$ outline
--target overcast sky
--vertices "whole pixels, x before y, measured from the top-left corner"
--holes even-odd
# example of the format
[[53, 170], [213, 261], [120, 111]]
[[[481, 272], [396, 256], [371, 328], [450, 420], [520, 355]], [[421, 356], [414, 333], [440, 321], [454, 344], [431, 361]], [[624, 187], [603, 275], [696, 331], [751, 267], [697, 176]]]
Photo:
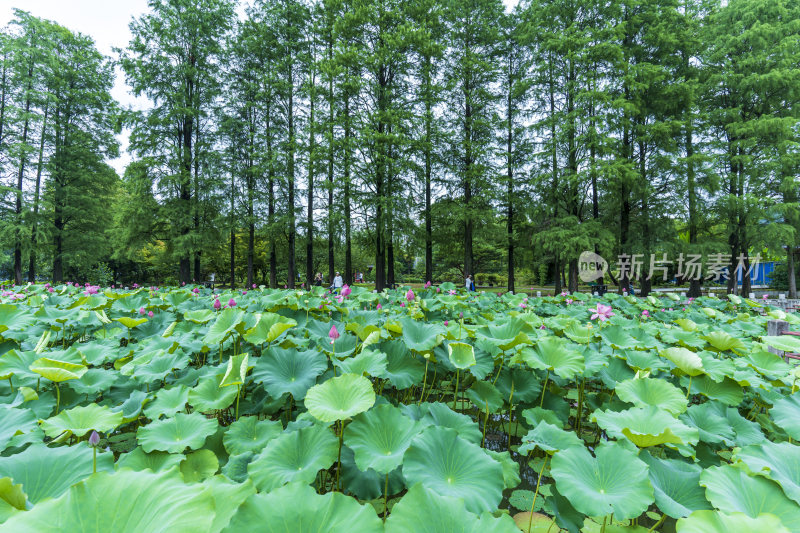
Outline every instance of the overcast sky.
[[[147, 11], [147, 0], [0, 0], [0, 26], [5, 26], [13, 17], [13, 8], [19, 7], [38, 17], [52, 20], [72, 30], [91, 36], [94, 40], [100, 52], [114, 58], [113, 47], [126, 47], [131, 37], [128, 25], [133, 17], [137, 17]], [[129, 91], [121, 71], [117, 68], [117, 75], [112, 94], [122, 105], [142, 109], [147, 103], [146, 99], [137, 99]], [[125, 151], [127, 144], [127, 131], [118, 137], [122, 145], [122, 156], [118, 159], [109, 162], [121, 176], [130, 159]], [[519, 0], [503, 0], [506, 6], [514, 5]]]

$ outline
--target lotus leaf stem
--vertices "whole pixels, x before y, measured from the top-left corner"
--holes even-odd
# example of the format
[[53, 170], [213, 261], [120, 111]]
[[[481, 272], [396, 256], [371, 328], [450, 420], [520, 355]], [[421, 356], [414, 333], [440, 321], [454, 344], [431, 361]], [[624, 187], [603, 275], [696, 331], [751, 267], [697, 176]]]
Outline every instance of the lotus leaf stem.
[[384, 508], [383, 519], [384, 523], [385, 523], [388, 513], [388, 486], [389, 476], [387, 472], [385, 475], [384, 499]]
[[339, 436], [338, 459], [338, 463], [335, 486], [337, 491], [341, 491], [340, 484], [340, 473], [342, 468], [341, 455], [342, 448], [343, 444], [343, 434], [344, 424], [341, 419], [339, 422]]
[[458, 393], [459, 383], [459, 369], [457, 369], [456, 374], [456, 381], [454, 394], [453, 399], [453, 410], [457, 410]]
[[418, 404], [422, 402], [424, 395], [426, 385], [427, 377], [427, 372], [428, 368], [429, 360], [430, 359], [426, 358], [425, 369], [425, 371], [423, 383]]
[[605, 533], [606, 523], [608, 517], [606, 516], [604, 516], [603, 524], [602, 525], [601, 529], [601, 533]]
[[96, 459], [97, 451], [97, 447], [93, 445], [93, 474], [97, 474], [97, 463]]
[[[483, 427], [483, 435], [481, 445], [481, 447], [484, 447], [485, 443], [486, 432], [486, 428], [488, 421], [489, 413], [489, 409], [488, 400], [486, 403], [486, 408]], [[510, 426], [510, 421], [509, 423], [509, 428]]]
[[662, 514], [660, 518], [652, 527], [648, 529], [648, 533], [653, 531], [661, 525], [664, 521], [666, 517], [666, 514]]
[[236, 409], [235, 407], [235, 420], [238, 420], [239, 416], [239, 400], [241, 392], [241, 385], [237, 384]]
[[692, 382], [692, 377], [690, 374], [689, 378], [689, 382], [686, 397], [688, 399], [690, 394]]
[[502, 356], [500, 360], [501, 362], [500, 366], [498, 369], [497, 374], [494, 379], [492, 383], [492, 385], [496, 385], [496, 381], [498, 380], [500, 373], [503, 367], [504, 359]]
[[59, 387], [58, 382], [54, 382], [56, 390], [57, 397], [56, 412], [56, 417], [59, 413], [60, 401], [60, 391]]
[[549, 458], [549, 454], [545, 454], [545, 457], [541, 468], [538, 474], [537, 478], [537, 482], [532, 503], [528, 526], [527, 533], [530, 533], [532, 524], [535, 505], [539, 490], [542, 476], [548, 460]]
[[513, 416], [513, 412], [514, 408], [512, 403], [514, 391], [514, 382], [512, 378], [511, 384], [511, 388], [509, 398], [509, 407], [508, 414], [509, 412], [508, 427], [508, 445], [510, 448], [511, 442], [511, 436], [512, 428], [511, 430]]
[[547, 370], [546, 379], [544, 385], [542, 389], [542, 393], [540, 401], [540, 408], [543, 407], [543, 402], [545, 393], [547, 388], [549, 377], [549, 369]]

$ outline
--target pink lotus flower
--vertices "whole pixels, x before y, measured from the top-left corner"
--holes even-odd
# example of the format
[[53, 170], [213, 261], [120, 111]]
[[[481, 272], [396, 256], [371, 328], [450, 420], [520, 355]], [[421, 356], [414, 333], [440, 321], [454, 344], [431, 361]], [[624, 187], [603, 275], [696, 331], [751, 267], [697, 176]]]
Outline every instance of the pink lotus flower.
[[416, 298], [412, 289], [409, 289], [405, 296], [408, 301], [411, 302]]
[[148, 317], [151, 318], [153, 318], [154, 314], [153, 311], [149, 311], [148, 313]]
[[320, 304], [319, 307], [320, 310], [324, 309], [323, 308], [323, 304]]
[[344, 300], [344, 297], [340, 295], [336, 297], [337, 303], [342, 304]]
[[89, 445], [93, 447], [95, 447], [99, 444], [100, 440], [99, 434], [95, 431], [93, 430], [88, 440]]
[[140, 287], [139, 286], [137, 283], [133, 283], [132, 287], [135, 289]]
[[243, 290], [245, 291], [242, 291], [242, 295], [246, 295], [248, 291], [247, 290]]
[[686, 311], [686, 308], [684, 307], [683, 306], [682, 311]]
[[605, 304], [598, 303], [595, 308], [589, 310], [593, 313], [590, 318], [591, 320], [598, 319], [603, 322], [613, 316], [612, 307], [604, 305]]
[[144, 315], [146, 312], [145, 308], [144, 307], [140, 307], [139, 311], [138, 311], [140, 315]]
[[251, 286], [252, 289], [256, 289], [257, 285], [256, 284], [252, 284], [252, 288]]
[[463, 312], [459, 312], [459, 319], [463, 319], [464, 315], [463, 316]]
[[446, 326], [446, 328], [449, 324], [449, 321], [445, 320], [444, 322], [444, 326]]
[[332, 326], [329, 332], [329, 338], [331, 339], [331, 343], [335, 342], [335, 340], [339, 338], [340, 334], [337, 329], [335, 325], [332, 325]]
[[192, 291], [193, 293], [198, 294], [199, 292], [199, 288], [195, 287]]
[[228, 306], [231, 307], [235, 307], [237, 305], [235, 300], [232, 298], [231, 298], [228, 303]]
[[568, 292], [566, 291], [562, 291], [560, 295], [563, 297], [568, 296]]
[[440, 287], [436, 287], [436, 292], [439, 293], [441, 292], [441, 288]]
[[542, 324], [539, 329], [543, 330], [547, 328], [544, 326], [546, 325]]
[[573, 303], [573, 300], [568, 298], [567, 300], [566, 298], [566, 304], [569, 305]]
[[766, 300], [767, 298], [768, 300], [768, 294], [764, 294], [762, 297], [762, 299]]
[[399, 306], [404, 308], [406, 306], [405, 302], [400, 302]]
[[351, 293], [351, 288], [347, 285], [345, 284], [342, 288], [341, 292], [341, 296], [344, 297], [346, 297], [350, 295]]
[[524, 309], [528, 306], [523, 302], [522, 301], [519, 305], [520, 308]]
[[664, 312], [667, 310], [664, 308], [662, 308], [661, 311]]
[[186, 284], [187, 283], [183, 282], [182, 281], [181, 286], [185, 286]]
[[453, 289], [449, 290], [449, 295], [454, 295], [456, 294], [456, 290], [451, 290]]
[[382, 308], [382, 306], [379, 302], [376, 306], [377, 311], [378, 310], [381, 310]]
[[425, 290], [426, 289], [430, 288], [431, 284], [431, 281], [427, 281], [424, 286]]
[[643, 310], [641, 314], [644, 317], [649, 317], [649, 311], [647, 310]]
[[288, 286], [286, 283], [284, 286], [284, 289], [287, 289], [288, 287]]
[[221, 301], [220, 303], [219, 299], [215, 299], [214, 304], [213, 302], [213, 307], [215, 310], [219, 310], [221, 307]]
[[47, 289], [49, 293], [53, 293], [54, 291], [55, 290], [51, 287], [50, 287]]

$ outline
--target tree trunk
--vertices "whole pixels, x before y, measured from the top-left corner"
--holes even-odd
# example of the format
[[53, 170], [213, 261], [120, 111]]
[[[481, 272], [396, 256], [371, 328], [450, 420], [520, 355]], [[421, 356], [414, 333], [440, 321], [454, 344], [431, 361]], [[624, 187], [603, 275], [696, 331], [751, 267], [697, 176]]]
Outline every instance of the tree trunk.
[[201, 250], [196, 240], [200, 238], [200, 210], [201, 212], [200, 199], [199, 170], [200, 156], [200, 127], [199, 123], [195, 129], [194, 158], [194, 195], [193, 199], [194, 223], [193, 257], [194, 261], [193, 278], [193, 282], [201, 282]]
[[49, 107], [46, 103], [44, 110], [42, 128], [40, 140], [39, 155], [37, 166], [37, 173], [34, 197], [32, 226], [31, 235], [31, 248], [29, 256], [28, 281], [32, 283], [35, 282], [36, 270], [36, 261], [38, 237], [38, 218], [42, 171], [44, 162], [43, 155]]
[[507, 163], [507, 174], [506, 178], [507, 186], [506, 194], [507, 210], [506, 216], [507, 220], [507, 287], [509, 292], [514, 292], [515, 288], [514, 248], [513, 223], [514, 212], [513, 208], [514, 198], [514, 194], [513, 179], [514, 175], [513, 164], [513, 91], [514, 87], [513, 76], [513, 45], [509, 44], [508, 71], [507, 116], [507, 151], [506, 155]]
[[787, 258], [788, 280], [788, 290], [789, 292], [788, 299], [797, 299], [796, 278], [795, 268], [794, 251], [795, 247], [793, 241], [787, 248]]
[[348, 95], [345, 99], [345, 130], [344, 179], [344, 199], [345, 245], [345, 270], [348, 271], [352, 270], [351, 209], [350, 200], [351, 186], [350, 188], [351, 170], [351, 159], [352, 155], [350, 142], [352, 135], [350, 109], [350, 100]]
[[288, 240], [288, 288], [293, 289], [295, 285], [296, 276], [295, 253], [296, 229], [295, 206], [295, 143], [294, 120], [294, 89], [292, 75], [292, 68], [290, 63], [289, 72], [289, 77], [291, 85], [289, 90], [287, 114], [288, 112], [288, 129], [289, 145], [287, 157], [288, 159], [287, 171], [288, 175], [288, 203], [287, 207], [289, 215]]
[[17, 188], [15, 208], [16, 228], [15, 233], [14, 256], [14, 276], [16, 285], [22, 285], [22, 208], [23, 186], [24, 173], [27, 160], [26, 146], [30, 120], [29, 116], [31, 99], [33, 68], [33, 61], [31, 60], [28, 71], [28, 82], [26, 90], [25, 105], [25, 117], [22, 136], [22, 147], [20, 158], [17, 180]]
[[313, 212], [314, 198], [313, 193], [314, 189], [315, 153], [315, 133], [314, 113], [315, 109], [314, 78], [312, 74], [311, 83], [309, 126], [309, 141], [308, 174], [307, 209], [306, 258], [306, 286], [310, 288], [313, 284], [314, 273], [313, 252], [313, 229], [314, 225]]
[[[328, 189], [328, 215], [327, 219], [328, 239], [328, 272], [329, 280], [333, 280], [335, 259], [334, 248], [334, 147], [335, 143], [334, 130], [335, 119], [334, 108], [334, 100], [333, 75], [329, 73], [328, 90], [329, 116], [328, 163], [327, 183]], [[329, 28], [328, 43], [328, 59], [331, 64], [333, 63], [333, 46], [332, 23]], [[344, 150], [348, 150], [347, 145]], [[345, 158], [349, 157], [345, 154]]]
[[424, 78], [425, 102], [425, 140], [424, 149], [425, 171], [425, 207], [424, 211], [425, 227], [425, 280], [432, 282], [433, 274], [432, 224], [432, 214], [431, 210], [432, 194], [431, 188], [432, 168], [432, 123], [433, 119], [432, 110], [432, 84], [431, 79], [432, 61], [431, 56], [427, 56], [425, 60]]

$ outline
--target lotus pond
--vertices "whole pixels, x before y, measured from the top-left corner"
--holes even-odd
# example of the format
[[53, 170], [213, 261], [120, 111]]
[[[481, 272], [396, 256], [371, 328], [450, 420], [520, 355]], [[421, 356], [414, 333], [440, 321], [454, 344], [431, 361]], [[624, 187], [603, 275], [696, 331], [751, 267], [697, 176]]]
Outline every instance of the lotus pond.
[[398, 289], [377, 294], [356, 287], [345, 297], [303, 291], [259, 289], [219, 292], [197, 287], [128, 290], [39, 285], [2, 293], [0, 318], [0, 530], [14, 532], [318, 532], [616, 532], [677, 531], [681, 532], [800, 531], [800, 424], [799, 371], [766, 348], [800, 351], [796, 337], [766, 337], [766, 320], [780, 318], [796, 324], [800, 319], [750, 300], [670, 297], [570, 296], [531, 298], [522, 295], [464, 292], [446, 284], [413, 292]]

